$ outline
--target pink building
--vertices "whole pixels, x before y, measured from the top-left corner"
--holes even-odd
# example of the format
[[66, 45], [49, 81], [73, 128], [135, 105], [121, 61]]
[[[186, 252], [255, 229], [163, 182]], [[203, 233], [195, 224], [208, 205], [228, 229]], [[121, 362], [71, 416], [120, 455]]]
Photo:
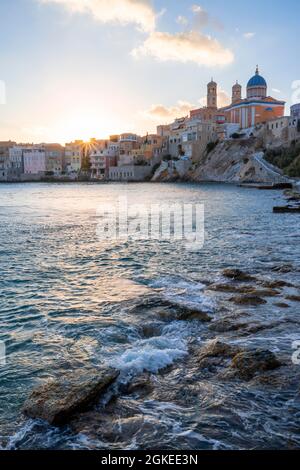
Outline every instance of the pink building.
[[23, 150], [24, 166], [24, 173], [28, 175], [29, 174], [36, 175], [45, 174], [46, 170], [46, 156], [44, 148], [34, 147], [30, 147]]

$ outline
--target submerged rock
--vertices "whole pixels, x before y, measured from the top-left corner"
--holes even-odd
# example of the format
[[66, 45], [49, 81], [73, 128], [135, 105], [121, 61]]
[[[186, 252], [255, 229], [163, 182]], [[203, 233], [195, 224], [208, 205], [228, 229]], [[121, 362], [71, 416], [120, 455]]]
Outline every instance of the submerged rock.
[[245, 380], [250, 380], [259, 372], [263, 372], [273, 370], [281, 366], [281, 364], [273, 353], [268, 350], [256, 350], [252, 351], [246, 351], [238, 353], [232, 360], [231, 367], [236, 370], [238, 377]]
[[274, 288], [268, 286], [263, 289], [258, 289], [257, 287], [249, 285], [217, 284], [212, 284], [208, 289], [218, 292], [231, 293], [244, 294], [255, 295], [261, 297], [271, 297], [276, 296], [280, 294], [280, 292]]
[[213, 319], [208, 313], [201, 310], [194, 309], [187, 306], [177, 304], [173, 303], [175, 304], [170, 304], [169, 308], [160, 309], [158, 312], [158, 316], [163, 320], [187, 320], [185, 321], [197, 320], [205, 322], [209, 322]]
[[163, 326], [152, 323], [147, 323], [141, 327], [141, 335], [145, 338], [149, 338], [162, 335], [161, 334], [162, 327]]
[[257, 279], [256, 278], [247, 273], [244, 272], [238, 269], [225, 269], [222, 274], [223, 274], [223, 276], [236, 281], [246, 282], [247, 281], [254, 281]]
[[228, 319], [230, 318], [223, 318], [212, 323], [209, 328], [211, 330], [220, 333], [230, 332], [233, 331], [237, 331], [241, 329], [245, 328], [249, 325], [246, 323], [242, 323], [236, 322], [233, 320]]
[[294, 206], [288, 205], [286, 206], [276, 206], [273, 208], [273, 212], [276, 213], [300, 213], [300, 205], [298, 206]]
[[285, 309], [290, 308], [290, 305], [283, 302], [280, 302], [276, 303], [273, 305], [279, 308], [283, 308]]
[[182, 307], [177, 315], [177, 319], [180, 320], [197, 320], [205, 322], [210, 322], [213, 318], [210, 316], [205, 312], [198, 310], [191, 309], [184, 307]]
[[107, 388], [119, 376], [119, 371], [111, 368], [104, 368], [102, 369], [88, 369], [84, 371], [75, 371], [69, 372], [62, 377], [56, 379], [52, 379], [33, 390], [23, 407], [23, 412], [27, 417], [44, 420], [54, 425], [61, 425], [67, 423], [74, 413], [84, 410], [94, 403]]
[[295, 302], [300, 302], [300, 295], [290, 295], [285, 297], [287, 298], [285, 299]]
[[273, 266], [271, 269], [272, 271], [277, 273], [286, 274], [291, 272], [294, 271], [294, 268], [292, 264], [287, 264], [283, 265]]
[[253, 295], [249, 294], [248, 295], [238, 296], [231, 297], [228, 301], [233, 302], [238, 305], [249, 305], [253, 306], [265, 304], [267, 303], [267, 301], [257, 295]]
[[261, 283], [262, 287], [274, 289], [288, 287], [293, 287], [293, 284], [289, 283], [289, 282], [281, 280], [276, 280], [274, 281], [264, 281]]
[[280, 293], [278, 290], [271, 288], [267, 288], [263, 289], [253, 289], [253, 290], [248, 292], [249, 296], [250, 295], [261, 297], [274, 297], [280, 295]]
[[154, 385], [151, 379], [151, 378], [150, 374], [143, 374], [143, 375], [139, 377], [135, 377], [127, 386], [126, 391], [127, 395], [136, 394], [140, 396], [145, 396], [150, 394], [154, 389]]
[[232, 284], [213, 284], [209, 286], [208, 285], [208, 290], [210, 290], [218, 292], [230, 293], [234, 293], [239, 291], [237, 286]]

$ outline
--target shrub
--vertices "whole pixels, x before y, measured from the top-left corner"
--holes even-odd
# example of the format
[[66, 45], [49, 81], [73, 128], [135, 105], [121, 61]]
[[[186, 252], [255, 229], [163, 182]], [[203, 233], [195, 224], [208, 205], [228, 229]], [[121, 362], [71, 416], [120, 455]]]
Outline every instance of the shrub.
[[208, 154], [214, 150], [217, 145], [218, 145], [219, 141], [218, 140], [214, 142], [209, 142], [207, 145], [206, 149], [207, 153]]

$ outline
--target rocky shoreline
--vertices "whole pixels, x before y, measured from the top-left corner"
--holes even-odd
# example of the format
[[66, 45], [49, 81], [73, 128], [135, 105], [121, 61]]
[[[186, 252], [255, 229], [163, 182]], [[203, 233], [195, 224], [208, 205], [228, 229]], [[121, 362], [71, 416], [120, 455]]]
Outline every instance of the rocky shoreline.
[[[56, 427], [68, 424], [71, 432], [87, 435], [89, 439], [99, 439], [120, 445], [125, 435], [133, 438], [138, 435], [138, 443], [149, 433], [164, 433], [164, 424], [144, 417], [137, 402], [160, 400], [173, 403], [177, 406], [188, 407], [191, 402], [200, 401], [205, 398], [205, 387], [216, 387], [221, 384], [238, 389], [256, 390], [256, 393], [277, 393], [281, 390], [288, 390], [291, 395], [299, 398], [299, 385], [300, 373], [299, 366], [295, 366], [284, 351], [275, 352], [266, 348], [251, 347], [243, 344], [243, 338], [249, 338], [257, 333], [279, 328], [288, 321], [292, 328], [299, 328], [300, 320], [296, 318], [285, 318], [279, 315], [268, 322], [251, 318], [253, 310], [271, 300], [276, 311], [283, 312], [300, 302], [300, 287], [284, 279], [284, 275], [299, 270], [290, 264], [272, 267], [271, 272], [276, 275], [276, 279], [242, 271], [234, 268], [224, 270], [220, 281], [206, 284], [205, 291], [217, 297], [222, 309], [217, 316], [204, 310], [192, 309], [172, 302], [146, 298], [136, 311], [147, 312], [148, 322], [141, 327], [141, 336], [146, 338], [158, 336], [162, 325], [174, 320], [186, 322], [197, 322], [202, 326], [207, 325], [205, 336], [200, 342], [195, 338], [189, 338], [188, 354], [178, 362], [163, 368], [155, 375], [145, 371], [123, 379], [119, 370], [103, 365], [98, 369], [74, 370], [41, 385], [32, 391], [22, 410], [27, 417], [45, 420]], [[225, 306], [229, 304], [236, 305], [236, 310], [230, 310]], [[290, 448], [297, 447], [297, 443], [290, 440]], [[171, 386], [176, 375], [176, 387]]]

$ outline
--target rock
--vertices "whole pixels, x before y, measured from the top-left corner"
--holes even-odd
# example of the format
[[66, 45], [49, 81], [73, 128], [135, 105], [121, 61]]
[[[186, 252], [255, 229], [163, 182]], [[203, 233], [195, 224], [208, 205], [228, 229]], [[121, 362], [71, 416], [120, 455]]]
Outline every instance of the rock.
[[273, 353], [268, 350], [255, 350], [253, 351], [247, 351], [241, 352], [234, 356], [232, 360], [231, 367], [236, 370], [238, 377], [244, 380], [250, 380], [259, 372], [264, 372], [276, 369], [281, 366], [281, 364]]
[[268, 303], [264, 299], [256, 295], [245, 295], [243, 296], [235, 296], [230, 298], [229, 301], [232, 302], [233, 302], [238, 305], [249, 305], [253, 306], [265, 304]]
[[276, 280], [274, 281], [264, 281], [261, 283], [262, 287], [273, 289], [288, 287], [293, 287], [293, 284], [290, 283], [285, 281], [280, 280]]
[[200, 310], [194, 309], [187, 306], [170, 301], [168, 301], [168, 307], [163, 308], [158, 310], [157, 315], [163, 320], [197, 320], [207, 322], [211, 321], [212, 318], [209, 315], [209, 314]]
[[217, 339], [215, 339], [207, 342], [204, 347], [202, 347], [199, 353], [198, 358], [200, 361], [205, 358], [212, 357], [234, 357], [240, 350], [238, 347], [231, 345], [222, 342]]
[[209, 328], [211, 330], [220, 333], [224, 333], [233, 331], [237, 331], [239, 330], [247, 327], [247, 323], [235, 323], [231, 320], [225, 318], [216, 321], [211, 324]]
[[273, 208], [273, 212], [276, 213], [300, 213], [300, 205], [298, 206], [293, 206], [287, 205], [289, 206], [278, 206]]
[[298, 295], [288, 295], [290, 296], [286, 296], [286, 299], [294, 302], [300, 302], [300, 296]]
[[252, 281], [256, 280], [255, 277], [252, 276], [238, 269], [225, 269], [222, 274], [223, 274], [223, 276], [231, 279], [237, 281], [245, 282], [248, 281]]
[[149, 374], [143, 374], [142, 376], [134, 378], [127, 386], [127, 388], [126, 393], [129, 395], [137, 393], [140, 397], [143, 396], [143, 397], [148, 395], [154, 390], [154, 386], [151, 380], [151, 378]]
[[257, 289], [256, 287], [252, 286], [235, 285], [229, 284], [214, 284], [209, 287], [209, 290], [218, 291], [216, 292], [233, 293], [244, 294], [255, 295], [261, 297], [271, 297], [275, 296], [280, 295], [279, 291], [273, 288], [267, 287], [264, 289]]
[[238, 291], [238, 289], [236, 285], [228, 284], [213, 284], [207, 287], [209, 288], [206, 289], [218, 292], [233, 293]]
[[54, 425], [62, 425], [67, 423], [71, 418], [73, 414], [84, 410], [96, 402], [99, 397], [107, 388], [119, 376], [119, 371], [111, 368], [103, 368], [101, 369], [88, 369], [84, 371], [72, 371], [56, 379], [52, 379], [33, 390], [23, 407], [23, 412], [27, 417], [44, 420]]
[[287, 304], [283, 302], [279, 302], [277, 303], [276, 303], [273, 305], [279, 308], [283, 308], [286, 309], [291, 307]]
[[160, 336], [161, 332], [161, 327], [158, 325], [151, 323], [147, 324], [146, 324], [141, 327], [141, 335], [145, 338], [149, 338], [157, 336]]
[[184, 307], [179, 309], [181, 310], [180, 311], [177, 315], [177, 319], [180, 320], [197, 320], [205, 322], [210, 322], [213, 318], [210, 316], [205, 312], [198, 310], [191, 309]]
[[248, 291], [248, 294], [251, 295], [261, 297], [274, 297], [280, 295], [280, 293], [278, 290], [269, 288], [265, 288], [267, 289], [253, 289], [252, 291]]
[[294, 271], [294, 268], [292, 264], [286, 264], [284, 265], [274, 266], [274, 267], [270, 269], [274, 272], [285, 274]]
[[248, 285], [232, 284], [213, 284], [207, 288], [209, 289], [207, 290], [217, 291], [215, 292], [234, 293], [238, 293], [245, 294], [252, 293], [256, 290], [255, 286]]

